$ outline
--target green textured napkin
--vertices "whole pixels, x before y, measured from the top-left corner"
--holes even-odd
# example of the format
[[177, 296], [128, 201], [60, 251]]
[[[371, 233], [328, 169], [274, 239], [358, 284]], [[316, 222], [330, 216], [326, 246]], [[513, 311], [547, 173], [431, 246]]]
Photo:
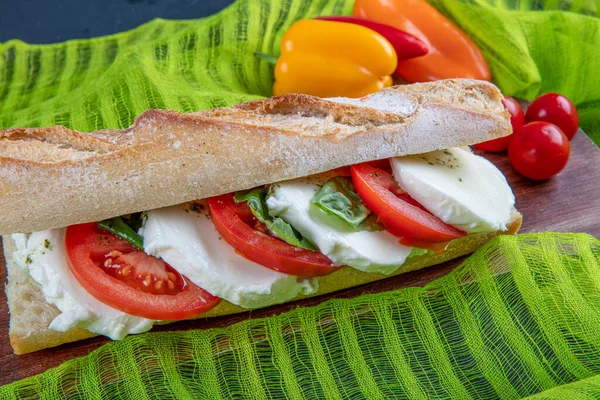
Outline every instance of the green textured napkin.
[[0, 388], [0, 399], [132, 398], [188, 399], [249, 398], [335, 399], [442, 398], [491, 398], [516, 399], [542, 392], [537, 398], [572, 398], [587, 393], [590, 398], [600, 398], [600, 241], [585, 234], [543, 234], [498, 237], [480, 249], [450, 274], [421, 288], [411, 288], [348, 299], [334, 299], [309, 308], [298, 308], [278, 316], [241, 322], [226, 328], [178, 332], [150, 333], [107, 344], [85, 357], [72, 360], [42, 374]]
[[[0, 398], [218, 398], [222, 397], [275, 398], [496, 398], [600, 398], [600, 243], [587, 235], [540, 234], [498, 238], [477, 252], [451, 274], [424, 287], [327, 302], [262, 320], [253, 320], [222, 329], [168, 333], [149, 333], [106, 345], [86, 357], [73, 360], [47, 372], [0, 388]], [[61, 125], [84, 131], [129, 126], [137, 114], [149, 108], [170, 108], [188, 111], [234, 104], [245, 100], [270, 95], [273, 67], [254, 57], [254, 51], [277, 54], [280, 37], [294, 20], [322, 14], [349, 14], [353, 0], [291, 0], [279, 1], [239, 0], [223, 12], [203, 20], [177, 21], [156, 20], [131, 31], [98, 39], [71, 41], [53, 45], [29, 45], [16, 40], [0, 45], [0, 127]], [[433, 4], [470, 34], [486, 55], [496, 82], [506, 94], [529, 99], [545, 91], [558, 91], [572, 98], [579, 108], [583, 128], [600, 144], [600, 23], [596, 1], [432, 0]]]
[[[239, 0], [219, 14], [199, 20], [179, 21], [156, 20], [131, 31], [101, 38], [70, 41], [53, 45], [29, 45], [17, 40], [0, 45], [0, 128], [23, 126], [32, 127], [59, 124], [82, 131], [105, 128], [129, 127], [135, 117], [148, 108], [170, 108], [188, 112], [233, 104], [271, 94], [273, 75], [272, 66], [254, 57], [254, 52], [278, 54], [280, 37], [295, 20], [323, 14], [350, 14], [354, 0], [289, 0], [283, 1]], [[596, 143], [600, 143], [600, 20], [595, 17], [600, 9], [596, 0], [528, 0], [432, 0], [433, 4], [465, 30], [482, 49], [490, 65], [494, 80], [506, 94], [528, 99], [546, 91], [558, 91], [570, 97], [579, 108], [582, 126]], [[572, 12], [540, 11], [562, 9]]]

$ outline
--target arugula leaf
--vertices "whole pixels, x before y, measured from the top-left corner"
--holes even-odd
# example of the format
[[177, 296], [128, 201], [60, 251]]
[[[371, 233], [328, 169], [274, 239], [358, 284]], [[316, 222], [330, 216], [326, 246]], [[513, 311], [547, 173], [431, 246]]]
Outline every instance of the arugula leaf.
[[[98, 226], [102, 229], [110, 232], [132, 244], [139, 249], [143, 249], [143, 238], [139, 235], [126, 223], [122, 217], [116, 217], [114, 218], [105, 220], [98, 222]], [[128, 220], [132, 220], [129, 217]]]
[[291, 245], [314, 251], [317, 248], [305, 238], [295, 229], [289, 224], [279, 217], [271, 217], [268, 213], [265, 199], [267, 191], [263, 187], [244, 192], [239, 192], [234, 195], [235, 202], [238, 203], [246, 201], [253, 214], [260, 222], [264, 223], [271, 233], [275, 236]]
[[373, 231], [384, 230], [381, 226], [376, 223], [376, 217], [357, 194], [351, 182], [348, 178], [337, 176], [326, 182], [316, 194], [312, 197], [312, 203], [328, 214], [336, 217], [352, 228], [358, 231], [364, 230]]

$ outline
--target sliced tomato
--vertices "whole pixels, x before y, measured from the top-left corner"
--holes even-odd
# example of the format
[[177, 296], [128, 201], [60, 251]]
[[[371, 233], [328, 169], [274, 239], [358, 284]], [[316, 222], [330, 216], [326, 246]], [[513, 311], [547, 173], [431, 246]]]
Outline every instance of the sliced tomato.
[[131, 244], [99, 228], [96, 223], [88, 223], [68, 227], [66, 233], [66, 247], [69, 268], [79, 283], [94, 297], [103, 303], [131, 315], [158, 320], [177, 320], [193, 318], [202, 314], [216, 306], [220, 300], [188, 280], [160, 259], [147, 255], [144, 251], [138, 250]]
[[326, 275], [338, 269], [329, 258], [317, 251], [313, 251], [294, 246], [268, 234], [264, 229], [255, 229], [263, 224], [257, 224], [249, 208], [245, 202], [236, 204], [233, 194], [227, 194], [208, 199], [211, 217], [216, 229], [226, 242], [235, 248], [237, 252], [246, 258], [268, 268], [291, 275], [306, 277], [314, 277]]
[[350, 171], [349, 166], [342, 166], [344, 167], [339, 167], [328, 172], [332, 176], [345, 176], [349, 177], [350, 175]]
[[[445, 223], [429, 212], [399, 187], [391, 174], [366, 163], [351, 166], [351, 175], [354, 186], [358, 194], [365, 203], [378, 217], [378, 222], [382, 224], [386, 230], [399, 238], [401, 243], [412, 246], [431, 249], [439, 252], [441, 248], [445, 248], [445, 242], [461, 237], [467, 234]], [[434, 243], [444, 243], [435, 247]]]
[[391, 172], [391, 167], [390, 160], [389, 158], [387, 159], [382, 159], [378, 160], [370, 161], [369, 164], [376, 168], [383, 170], [387, 172]]

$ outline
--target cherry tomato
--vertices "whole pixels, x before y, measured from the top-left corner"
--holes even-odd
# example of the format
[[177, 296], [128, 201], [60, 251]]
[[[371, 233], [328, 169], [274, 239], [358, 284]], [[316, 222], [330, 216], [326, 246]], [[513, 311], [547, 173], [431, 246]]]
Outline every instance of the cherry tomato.
[[427, 211], [418, 203], [399, 188], [392, 175], [367, 163], [351, 166], [352, 181], [358, 194], [365, 203], [378, 217], [378, 223], [382, 224], [387, 231], [400, 238], [400, 243], [413, 245], [417, 243], [433, 243], [446, 242], [466, 235], [465, 233], [445, 223]]
[[514, 168], [520, 173], [526, 177], [535, 180], [543, 180], [548, 179], [557, 174], [566, 166], [570, 153], [570, 144], [568, 138], [559, 128], [552, 124], [545, 122], [533, 122], [523, 126], [519, 134], [515, 135], [510, 143], [508, 151], [509, 158]]
[[218, 304], [221, 300], [189, 281], [161, 260], [150, 256], [114, 235], [99, 228], [96, 223], [88, 223], [68, 227], [66, 233], [66, 248], [69, 267], [74, 276], [86, 291], [101, 302], [126, 313], [141, 317], [158, 320], [177, 320], [193, 318], [207, 312]]
[[541, 121], [550, 123], [555, 125], [571, 140], [578, 130], [579, 124], [579, 117], [575, 105], [567, 98], [557, 93], [548, 93], [539, 97], [533, 101], [527, 110], [525, 118], [527, 122]]
[[307, 277], [313, 277], [326, 275], [338, 269], [329, 258], [317, 251], [312, 251], [291, 245], [279, 239], [269, 235], [264, 226], [255, 220], [246, 202], [235, 204], [234, 194], [226, 194], [208, 199], [211, 217], [216, 229], [226, 242], [236, 249], [241, 255], [268, 268], [291, 275]]
[[507, 149], [512, 136], [514, 134], [518, 132], [524, 124], [525, 119], [523, 110], [517, 101], [511, 97], [505, 95], [502, 103], [509, 112], [511, 116], [511, 122], [513, 134], [507, 136], [476, 144], [475, 147], [488, 152], [499, 152]]

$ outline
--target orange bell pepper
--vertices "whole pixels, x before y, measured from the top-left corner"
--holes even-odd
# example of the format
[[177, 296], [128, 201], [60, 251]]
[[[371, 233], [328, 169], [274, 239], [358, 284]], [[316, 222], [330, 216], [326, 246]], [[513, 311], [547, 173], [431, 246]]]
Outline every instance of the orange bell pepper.
[[468, 78], [484, 80], [491, 80], [491, 75], [488, 65], [481, 52], [472, 40], [460, 29], [424, 0], [356, 0], [352, 15], [392, 26], [415, 36], [427, 44], [430, 52], [424, 56], [399, 62], [397, 71], [402, 77], [411, 82], [417, 82], [430, 81], [449, 78]]
[[294, 23], [283, 36], [280, 46], [281, 54], [275, 66], [275, 83], [273, 89], [274, 96], [285, 93], [301, 93], [324, 97], [360, 97], [380, 90], [392, 84], [391, 74], [396, 70], [397, 58], [394, 48], [383, 36], [363, 26], [339, 22], [316, 20], [301, 20]]

